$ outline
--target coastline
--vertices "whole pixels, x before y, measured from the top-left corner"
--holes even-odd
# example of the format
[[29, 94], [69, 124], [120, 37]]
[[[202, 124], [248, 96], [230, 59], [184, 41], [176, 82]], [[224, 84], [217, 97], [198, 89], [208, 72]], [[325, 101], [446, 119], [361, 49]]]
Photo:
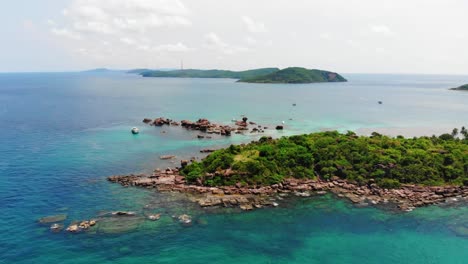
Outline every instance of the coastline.
[[242, 185], [212, 187], [186, 184], [185, 177], [179, 174], [177, 169], [168, 169], [164, 171], [156, 171], [152, 174], [126, 175], [118, 175], [110, 176], [106, 179], [113, 183], [117, 183], [125, 187], [138, 187], [156, 190], [162, 192], [178, 192], [191, 194], [190, 200], [198, 204], [202, 207], [220, 206], [227, 207], [238, 207], [243, 210], [251, 210], [266, 207], [272, 207], [279, 206], [275, 196], [292, 195], [303, 197], [308, 197], [314, 195], [322, 195], [330, 192], [341, 198], [349, 200], [357, 206], [381, 206], [393, 208], [402, 211], [410, 211], [414, 208], [457, 201], [468, 198], [468, 186], [423, 186], [411, 184], [403, 184], [400, 188], [394, 189], [381, 188], [374, 183], [360, 186], [345, 180], [334, 177], [327, 181], [307, 179], [286, 178], [282, 183], [266, 186], [240, 186]]

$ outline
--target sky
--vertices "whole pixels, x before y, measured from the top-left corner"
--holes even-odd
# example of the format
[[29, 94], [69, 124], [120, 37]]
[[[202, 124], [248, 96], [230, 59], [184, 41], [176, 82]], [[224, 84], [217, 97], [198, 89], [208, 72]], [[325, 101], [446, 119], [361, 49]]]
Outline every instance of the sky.
[[0, 72], [71, 71], [105, 67], [115, 69], [150, 68], [180, 68], [182, 60], [184, 68], [241, 70], [264, 67], [277, 67], [282, 68], [293, 66], [330, 70], [342, 73], [412, 73], [435, 74], [468, 74], [468, 35], [466, 15], [468, 4], [466, 0], [238, 0], [45, 0], [38, 1], [23, 0], [0, 0]]

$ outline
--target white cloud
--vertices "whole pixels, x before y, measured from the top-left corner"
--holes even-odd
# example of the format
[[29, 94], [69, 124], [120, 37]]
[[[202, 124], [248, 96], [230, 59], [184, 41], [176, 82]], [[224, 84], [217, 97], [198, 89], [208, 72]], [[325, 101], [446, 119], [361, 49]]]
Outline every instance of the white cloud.
[[55, 28], [55, 27], [51, 29], [51, 31], [52, 33], [58, 36], [60, 36], [76, 40], [80, 40], [81, 39], [81, 35], [73, 31], [71, 31], [65, 28]]
[[187, 46], [180, 42], [179, 43], [173, 44], [168, 44], [156, 46], [153, 50], [157, 51], [161, 51], [178, 52], [186, 52], [191, 50], [191, 49], [187, 47]]
[[137, 42], [133, 39], [124, 37], [125, 38], [120, 38], [120, 41], [125, 44], [129, 45], [133, 45]]
[[328, 33], [321, 33], [319, 36], [319, 38], [326, 40], [330, 40], [332, 38], [330, 34]]
[[260, 33], [267, 32], [267, 30], [265, 24], [261, 22], [255, 21], [251, 18], [243, 15], [242, 20], [246, 26], [249, 32], [254, 33]]
[[231, 45], [225, 42], [216, 34], [212, 32], [211, 32], [205, 35], [206, 44], [205, 47], [209, 49], [215, 50], [223, 53], [229, 55], [231, 55], [235, 53], [248, 51], [248, 48], [236, 46]]
[[[188, 17], [191, 13], [180, 0], [71, 0], [70, 4], [62, 12], [63, 19], [47, 20], [50, 30], [54, 35], [80, 41], [80, 42], [68, 42], [63, 45], [68, 45], [70, 50], [81, 56], [86, 60], [97, 61], [106, 61], [110, 64], [140, 64], [143, 60], [150, 61], [156, 61], [165, 56], [169, 58], [173, 57], [169, 53], [175, 53], [186, 52], [194, 50], [183, 43], [184, 37], [179, 31], [191, 26], [191, 22]], [[60, 23], [55, 22], [64, 20]]]
[[249, 45], [253, 45], [257, 44], [257, 40], [249, 36], [248, 35], [245, 39], [245, 42]]
[[124, 31], [137, 31], [143, 33], [155, 28], [167, 26], [189, 26], [191, 23], [186, 16], [189, 12], [187, 8], [178, 0], [80, 0], [74, 0], [69, 8], [64, 10], [63, 14], [72, 21], [72, 26], [75, 30], [80, 31], [110, 34], [117, 34]]
[[370, 29], [373, 33], [380, 34], [386, 36], [392, 36], [396, 34], [387, 26], [385, 25], [372, 25], [371, 24]]

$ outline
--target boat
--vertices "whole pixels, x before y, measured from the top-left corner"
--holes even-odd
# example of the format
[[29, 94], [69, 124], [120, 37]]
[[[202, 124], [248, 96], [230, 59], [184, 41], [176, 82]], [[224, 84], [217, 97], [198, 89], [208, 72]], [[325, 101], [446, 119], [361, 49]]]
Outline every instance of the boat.
[[378, 101], [378, 104], [382, 104], [383, 102], [382, 101]]
[[139, 129], [137, 127], [133, 127], [131, 130], [132, 134], [138, 134], [139, 133]]

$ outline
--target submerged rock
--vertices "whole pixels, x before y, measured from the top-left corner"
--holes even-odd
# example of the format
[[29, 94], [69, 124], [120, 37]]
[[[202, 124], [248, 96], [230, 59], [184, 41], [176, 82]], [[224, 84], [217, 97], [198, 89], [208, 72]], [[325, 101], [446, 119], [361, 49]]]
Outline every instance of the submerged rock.
[[178, 217], [179, 223], [181, 223], [183, 225], [188, 226], [192, 224], [192, 220], [190, 216], [186, 214], [183, 214]]
[[55, 215], [43, 217], [38, 220], [40, 222], [38, 223], [44, 224], [49, 223], [60, 222], [66, 220], [67, 216], [66, 214], [62, 214], [58, 215]]
[[54, 232], [59, 232], [63, 229], [63, 225], [62, 225], [55, 223], [56, 224], [52, 224], [50, 227], [50, 230]]
[[126, 217], [106, 217], [99, 220], [99, 224], [97, 225], [98, 231], [104, 233], [108, 234], [112, 234], [123, 233], [132, 231], [136, 229], [144, 222], [145, 218], [141, 217], [131, 216]]

